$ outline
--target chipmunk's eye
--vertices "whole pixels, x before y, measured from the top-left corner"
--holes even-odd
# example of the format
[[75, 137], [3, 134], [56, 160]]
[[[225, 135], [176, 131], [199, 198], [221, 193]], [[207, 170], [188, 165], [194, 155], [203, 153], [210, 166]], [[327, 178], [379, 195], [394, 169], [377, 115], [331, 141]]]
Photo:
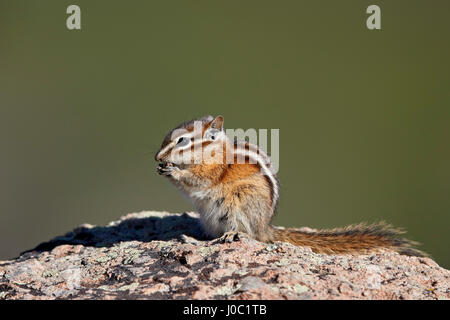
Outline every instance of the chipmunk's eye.
[[185, 137], [180, 137], [182, 138], [179, 138], [177, 142], [177, 146], [184, 146], [188, 144], [189, 143], [189, 139]]
[[205, 134], [205, 139], [212, 140], [216, 140], [219, 135], [220, 131], [215, 129], [209, 129]]

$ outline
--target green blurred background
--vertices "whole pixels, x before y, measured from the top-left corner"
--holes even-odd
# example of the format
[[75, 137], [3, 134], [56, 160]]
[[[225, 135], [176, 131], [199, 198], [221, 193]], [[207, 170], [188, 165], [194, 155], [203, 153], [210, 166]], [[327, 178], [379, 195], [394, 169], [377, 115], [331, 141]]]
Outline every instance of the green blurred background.
[[[219, 1], [98, 1], [76, 0], [31, 1], [1, 0], [0, 8], [0, 259], [16, 257], [20, 252], [84, 223], [103, 225], [126, 213], [144, 210], [191, 211], [192, 207], [166, 180], [156, 174], [153, 157], [167, 131], [179, 122], [208, 114], [223, 114], [227, 128], [280, 128], [280, 160], [281, 200], [275, 224], [326, 228], [364, 221], [386, 220], [409, 231], [408, 236], [418, 241], [442, 266], [449, 267], [450, 213], [450, 84], [449, 1]], [[382, 31], [370, 31], [365, 27], [367, 5], [377, 3], [382, 9]], [[65, 26], [68, 4], [78, 4], [82, 11], [82, 31], [69, 31]]]

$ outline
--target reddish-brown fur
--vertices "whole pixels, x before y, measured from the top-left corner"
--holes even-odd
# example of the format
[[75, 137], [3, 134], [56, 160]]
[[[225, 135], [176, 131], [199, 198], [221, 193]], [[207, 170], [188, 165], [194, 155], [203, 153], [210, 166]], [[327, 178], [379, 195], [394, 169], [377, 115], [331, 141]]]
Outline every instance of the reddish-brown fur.
[[[322, 230], [315, 232], [308, 232], [291, 229], [285, 229], [273, 227], [270, 222], [276, 210], [276, 205], [278, 201], [278, 182], [275, 173], [263, 174], [259, 163], [251, 163], [248, 156], [244, 156], [244, 163], [240, 164], [235, 153], [232, 164], [226, 164], [226, 154], [230, 148], [238, 148], [236, 144], [223, 141], [221, 163], [211, 163], [189, 164], [180, 166], [175, 179], [172, 173], [169, 178], [180, 188], [188, 193], [193, 192], [200, 207], [206, 206], [206, 215], [210, 218], [213, 210], [218, 209], [219, 219], [207, 220], [207, 225], [217, 233], [217, 229], [223, 232], [246, 232], [256, 239], [265, 242], [283, 241], [296, 245], [310, 247], [314, 252], [329, 254], [362, 253], [376, 252], [382, 249], [389, 249], [407, 255], [424, 256], [425, 254], [413, 247], [416, 243], [401, 237], [402, 231], [384, 223], [369, 225], [362, 224], [349, 226], [341, 229]], [[223, 117], [213, 119], [209, 116], [199, 119], [203, 124], [202, 136], [213, 124], [214, 120], [219, 119], [213, 128], [222, 130]], [[183, 123], [169, 133], [164, 140], [161, 150], [178, 137], [170, 137], [175, 129], [182, 128], [190, 132], [194, 129], [192, 121]], [[168, 161], [171, 149], [164, 152], [158, 153], [156, 157], [158, 161]], [[258, 151], [257, 147], [245, 142], [242, 147], [246, 150]], [[202, 141], [202, 148], [218, 142], [210, 140]], [[230, 229], [222, 230], [218, 223]], [[193, 144], [188, 151], [194, 153]], [[204, 198], [197, 196], [205, 191]], [[261, 159], [266, 159], [264, 153]], [[270, 168], [270, 163], [265, 164]], [[212, 152], [213, 157], [216, 151]]]
[[349, 226], [339, 229], [323, 230], [315, 232], [307, 232], [289, 229], [278, 229], [274, 228], [274, 240], [288, 242], [295, 245], [311, 247], [312, 250], [317, 253], [335, 254], [352, 253], [366, 253], [379, 251], [381, 249], [388, 249], [393, 250], [401, 254], [416, 256], [426, 256], [426, 254], [414, 248], [415, 242], [400, 237], [403, 231], [384, 223], [369, 225], [362, 224]]

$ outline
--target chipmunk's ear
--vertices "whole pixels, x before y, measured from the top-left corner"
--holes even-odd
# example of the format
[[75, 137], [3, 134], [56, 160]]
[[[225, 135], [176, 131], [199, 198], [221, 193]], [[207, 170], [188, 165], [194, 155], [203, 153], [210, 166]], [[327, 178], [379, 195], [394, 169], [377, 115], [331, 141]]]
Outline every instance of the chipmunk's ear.
[[220, 116], [215, 117], [212, 121], [210, 125], [210, 128], [222, 131], [223, 129], [223, 124], [224, 120], [223, 116], [219, 115]]

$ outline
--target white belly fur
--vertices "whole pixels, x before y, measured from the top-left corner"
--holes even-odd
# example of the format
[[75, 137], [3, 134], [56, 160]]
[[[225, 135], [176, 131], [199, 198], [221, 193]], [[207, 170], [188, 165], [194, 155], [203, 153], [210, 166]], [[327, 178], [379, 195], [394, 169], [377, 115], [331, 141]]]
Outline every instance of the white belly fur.
[[201, 190], [194, 190], [189, 192], [190, 198], [193, 204], [200, 215], [201, 221], [204, 225], [206, 230], [214, 237], [218, 237], [222, 235], [227, 231], [226, 229], [227, 225], [222, 221], [220, 221], [220, 218], [227, 214], [226, 209], [216, 203], [217, 197], [213, 196], [215, 189], [203, 189]]

